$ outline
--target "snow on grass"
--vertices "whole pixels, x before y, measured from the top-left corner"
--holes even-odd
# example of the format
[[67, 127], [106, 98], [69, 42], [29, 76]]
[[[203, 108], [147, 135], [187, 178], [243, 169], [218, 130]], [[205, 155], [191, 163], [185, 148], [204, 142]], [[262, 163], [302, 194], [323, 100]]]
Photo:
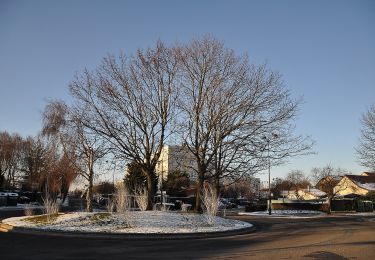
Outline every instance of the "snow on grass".
[[273, 217], [294, 218], [307, 218], [324, 216], [327, 214], [326, 213], [318, 211], [304, 210], [272, 210], [271, 215], [268, 214], [268, 211], [248, 212], [240, 212], [237, 214], [242, 215], [258, 216], [267, 217]]
[[3, 222], [12, 226], [27, 228], [34, 228], [44, 230], [70, 231], [81, 232], [95, 232], [118, 233], [129, 233], [146, 234], [169, 233], [173, 234], [182, 233], [191, 233], [214, 232], [233, 230], [252, 227], [250, 223], [218, 217], [215, 217], [213, 225], [207, 224], [207, 216], [198, 214], [154, 211], [132, 211], [125, 215], [117, 214], [111, 214], [106, 212], [96, 213], [87, 213], [83, 212], [55, 215], [52, 222], [45, 222], [42, 215], [31, 217], [18, 217], [5, 219]]

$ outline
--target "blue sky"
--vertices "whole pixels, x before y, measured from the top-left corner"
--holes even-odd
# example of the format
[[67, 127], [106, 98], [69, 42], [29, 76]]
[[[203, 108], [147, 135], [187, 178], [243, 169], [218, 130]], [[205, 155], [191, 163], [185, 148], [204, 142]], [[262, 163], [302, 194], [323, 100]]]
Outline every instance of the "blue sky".
[[121, 51], [132, 54], [138, 48], [152, 46], [158, 38], [168, 43], [189, 41], [191, 38], [209, 34], [225, 42], [226, 46], [232, 48], [238, 53], [248, 53], [251, 61], [258, 64], [266, 62], [270, 68], [283, 74], [284, 81], [295, 97], [304, 96], [304, 103], [301, 107], [297, 123], [297, 133], [310, 135], [316, 140], [315, 155], [291, 160], [289, 164], [272, 170], [274, 176], [282, 176], [292, 169], [301, 169], [307, 172], [314, 166], [323, 166], [328, 163], [351, 170], [356, 173], [366, 170], [356, 163], [355, 147], [358, 141], [361, 115], [375, 100], [375, 1], [200, 1], [19, 1], [1, 0], [0, 8], [0, 131], [18, 132], [23, 135], [35, 135], [40, 128], [41, 112], [47, 100], [58, 98], [69, 101], [67, 86], [76, 72], [82, 71], [84, 67], [95, 68], [107, 53], [117, 54]]

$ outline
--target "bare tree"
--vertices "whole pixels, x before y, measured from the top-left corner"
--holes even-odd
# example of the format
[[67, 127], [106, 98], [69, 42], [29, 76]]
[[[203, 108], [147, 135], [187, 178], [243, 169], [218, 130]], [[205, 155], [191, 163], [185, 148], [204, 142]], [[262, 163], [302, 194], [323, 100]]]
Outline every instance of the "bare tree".
[[[245, 57], [236, 57], [232, 51], [224, 48], [223, 44], [209, 37], [198, 40], [193, 40], [191, 43], [180, 48], [179, 57], [182, 64], [182, 86], [181, 90], [182, 94], [179, 103], [179, 107], [182, 112], [182, 117], [181, 121], [182, 129], [182, 137], [183, 141], [195, 158], [197, 167], [196, 169], [198, 178], [195, 209], [200, 210], [201, 206], [201, 195], [204, 182], [210, 170], [210, 166], [216, 156], [220, 141], [225, 139], [228, 135], [232, 133], [235, 126], [227, 128], [222, 124], [230, 109], [237, 109], [234, 107], [230, 107], [231, 101], [242, 97], [234, 90], [241, 86], [246, 77], [247, 63]], [[241, 122], [241, 115], [238, 113], [238, 121]], [[233, 118], [228, 118], [228, 121], [233, 120]], [[215, 142], [215, 136], [219, 141]]]
[[116, 157], [135, 162], [147, 178], [148, 200], [148, 209], [152, 209], [152, 203], [156, 184], [155, 167], [159, 159], [162, 148], [166, 140], [172, 131], [171, 124], [174, 112], [174, 103], [176, 99], [175, 87], [178, 63], [173, 50], [166, 47], [159, 41], [155, 49], [139, 50], [134, 57], [126, 58], [123, 54], [117, 59], [112, 56], [105, 58], [100, 68], [94, 72], [85, 71], [81, 76], [77, 76], [70, 86], [70, 90], [76, 101], [76, 109], [84, 112], [85, 116], [82, 121], [83, 125], [104, 138], [111, 146]]
[[200, 196], [204, 181], [213, 176], [218, 193], [220, 180], [226, 177], [239, 178], [244, 174], [251, 174], [264, 168], [266, 155], [265, 143], [261, 141], [261, 136], [276, 130], [280, 133], [280, 138], [272, 143], [268, 151], [271, 155], [274, 163], [280, 163], [283, 159], [297, 154], [301, 154], [311, 148], [312, 143], [305, 137], [293, 135], [293, 121], [299, 104], [299, 100], [293, 100], [285, 89], [280, 76], [276, 73], [268, 71], [264, 65], [260, 66], [250, 65], [246, 56], [236, 56], [233, 50], [226, 49], [222, 43], [210, 37], [206, 37], [202, 39], [193, 40], [190, 44], [180, 47], [179, 57], [182, 64], [182, 84], [179, 107], [182, 112], [182, 140], [196, 159], [198, 180], [196, 205], [196, 209], [200, 209]]
[[311, 185], [309, 180], [307, 176], [306, 177], [302, 170], [293, 170], [289, 172], [286, 177], [285, 180], [289, 185], [289, 187], [288, 192], [292, 190], [294, 191], [297, 198], [299, 198], [298, 190], [307, 188]]
[[21, 172], [19, 170], [22, 159], [23, 138], [17, 134], [10, 134], [7, 132], [1, 132], [0, 135], [0, 188], [14, 189], [18, 185], [17, 174]]
[[41, 136], [37, 136], [35, 137], [27, 137], [24, 143], [23, 147], [22, 156], [23, 158], [21, 168], [22, 173], [23, 171], [24, 184], [28, 189], [33, 189], [45, 190], [46, 184], [46, 177], [49, 171], [51, 164], [49, 159], [52, 158], [48, 155], [51, 155], [49, 149], [47, 145], [43, 140]]
[[317, 181], [316, 188], [323, 191], [327, 194], [328, 209], [328, 213], [331, 213], [331, 207], [333, 198], [341, 191], [346, 189], [348, 187], [344, 185], [339, 189], [335, 188], [345, 174], [350, 174], [350, 172], [344, 169], [338, 168], [334, 168], [329, 164], [324, 167], [320, 168], [314, 167], [311, 171], [312, 178]]
[[363, 115], [361, 120], [362, 126], [360, 140], [359, 145], [356, 150], [358, 154], [360, 164], [365, 167], [371, 170], [375, 171], [375, 103], [367, 112], [367, 113]]

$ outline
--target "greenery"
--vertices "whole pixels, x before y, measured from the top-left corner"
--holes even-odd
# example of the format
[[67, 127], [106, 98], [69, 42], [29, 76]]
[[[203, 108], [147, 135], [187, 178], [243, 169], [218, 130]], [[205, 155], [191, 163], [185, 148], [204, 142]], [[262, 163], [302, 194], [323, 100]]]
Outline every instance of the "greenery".
[[174, 171], [169, 173], [168, 172], [167, 179], [163, 181], [163, 191], [164, 189], [167, 193], [167, 194], [173, 197], [182, 197], [186, 196], [186, 188], [190, 187], [190, 182], [188, 174], [185, 172], [178, 171]]
[[124, 183], [130, 192], [131, 191], [135, 191], [137, 187], [141, 186], [145, 186], [145, 184], [147, 181], [147, 179], [146, 177], [142, 172], [141, 168], [136, 162], [132, 162], [127, 165], [127, 173], [124, 179]]
[[25, 218], [24, 221], [25, 221], [40, 225], [51, 223], [55, 221], [58, 217], [59, 215], [63, 215], [62, 213], [60, 214], [45, 215], [41, 215]]

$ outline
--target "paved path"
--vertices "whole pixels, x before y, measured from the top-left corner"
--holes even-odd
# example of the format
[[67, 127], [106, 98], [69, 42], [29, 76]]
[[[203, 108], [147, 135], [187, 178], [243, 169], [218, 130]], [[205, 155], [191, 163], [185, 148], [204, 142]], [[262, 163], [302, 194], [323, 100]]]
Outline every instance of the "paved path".
[[257, 231], [250, 234], [221, 238], [169, 240], [124, 240], [118, 239], [78, 238], [42, 235], [30, 235], [10, 233], [0, 233], [0, 259], [50, 259], [153, 259], [157, 258], [164, 259], [375, 259], [375, 217], [353, 216], [341, 216], [307, 219], [271, 219], [248, 216], [232, 216], [234, 218], [250, 222], [256, 225]]

